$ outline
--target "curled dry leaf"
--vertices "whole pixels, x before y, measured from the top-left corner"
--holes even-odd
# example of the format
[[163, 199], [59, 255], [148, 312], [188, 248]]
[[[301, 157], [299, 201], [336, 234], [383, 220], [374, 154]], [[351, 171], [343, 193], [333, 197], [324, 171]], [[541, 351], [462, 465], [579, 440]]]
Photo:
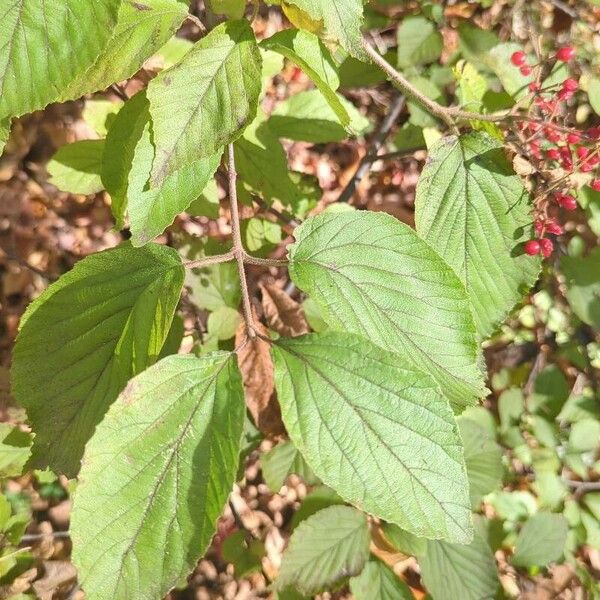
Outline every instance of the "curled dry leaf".
[[33, 583], [33, 588], [37, 596], [41, 600], [52, 600], [59, 591], [64, 591], [70, 587], [75, 583], [77, 576], [77, 572], [74, 566], [70, 562], [64, 561], [43, 561], [44, 573], [43, 577]]
[[[261, 432], [268, 436], [283, 436], [286, 432], [281, 417], [280, 408], [274, 390], [274, 373], [269, 343], [258, 337], [252, 340], [248, 338], [243, 320], [238, 327], [236, 334], [236, 347], [240, 347], [238, 354], [239, 368], [241, 372], [245, 391], [246, 403], [256, 425]], [[261, 335], [268, 337], [268, 331], [257, 319], [254, 324]], [[246, 341], [242, 347], [241, 344]]]
[[269, 327], [281, 335], [287, 337], [293, 337], [308, 333], [309, 328], [301, 306], [280, 288], [273, 284], [261, 285], [263, 310]]

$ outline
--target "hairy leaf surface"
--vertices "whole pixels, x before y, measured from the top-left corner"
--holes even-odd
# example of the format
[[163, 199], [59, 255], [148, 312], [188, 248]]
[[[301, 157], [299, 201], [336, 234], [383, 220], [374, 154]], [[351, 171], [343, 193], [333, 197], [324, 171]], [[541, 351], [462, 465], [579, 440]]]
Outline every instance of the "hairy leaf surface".
[[178, 355], [165, 358], [131, 381], [110, 409], [86, 448], [72, 515], [71, 530], [74, 545], [73, 560], [78, 568], [81, 583], [89, 600], [145, 600], [162, 597], [191, 571], [213, 537], [215, 526], [233, 485], [237, 469], [244, 418], [243, 392], [234, 354], [219, 352], [200, 358], [190, 355]]
[[447, 600], [486, 600], [494, 598], [499, 585], [496, 566], [493, 553], [485, 540], [476, 528], [473, 541], [469, 545], [451, 544], [440, 540], [428, 541], [426, 554], [418, 558], [424, 584], [432, 597]]
[[122, 0], [118, 15], [118, 20], [108, 43], [91, 68], [72, 82], [61, 94], [61, 100], [73, 99], [87, 93], [102, 90], [117, 82], [128, 79], [136, 73], [147, 59], [164, 45], [180, 26], [188, 11], [188, 2], [184, 0]]
[[147, 93], [150, 104], [156, 153], [152, 170], [152, 187], [157, 187], [171, 174], [185, 166], [198, 160], [213, 155], [238, 137], [255, 116], [261, 87], [261, 71], [262, 59], [252, 30], [248, 21], [228, 21], [214, 29], [188, 52], [179, 64], [164, 71], [149, 84]]
[[477, 364], [478, 351], [474, 324], [465, 290], [455, 273], [412, 229], [387, 214], [359, 211], [334, 214], [323, 214], [309, 219], [295, 231], [296, 243], [289, 247], [290, 275], [297, 286], [310, 295], [320, 307], [324, 320], [334, 329], [351, 331], [363, 335], [384, 348], [399, 353], [413, 361], [416, 367], [432, 375], [455, 407], [475, 404], [485, 391], [481, 372]]
[[519, 248], [521, 243], [529, 238], [531, 219], [528, 194], [506, 158], [502, 143], [482, 132], [475, 132], [458, 137], [450, 137], [439, 141], [431, 150], [429, 160], [422, 173], [417, 190], [416, 203], [416, 231], [441, 254], [453, 268], [466, 286], [478, 331], [482, 337], [488, 336], [521, 298], [523, 293], [537, 280], [540, 268], [540, 261], [524, 254]]
[[155, 361], [167, 336], [183, 283], [184, 271], [180, 258], [174, 250], [163, 246], [152, 245], [138, 250], [125, 245], [87, 257], [78, 263], [31, 304], [22, 319], [13, 357], [12, 384], [14, 396], [26, 409], [36, 435], [33, 448], [32, 467], [50, 466], [55, 471], [73, 476], [77, 473], [84, 446], [110, 406], [129, 379]]
[[116, 23], [121, 0], [99, 0], [92, 2], [83, 2], [79, 0], [11, 0], [2, 2], [0, 9], [0, 117], [18, 116], [42, 108], [61, 97], [62, 92], [68, 84], [92, 66], [109, 41]]
[[345, 577], [360, 572], [369, 555], [369, 531], [365, 515], [351, 507], [343, 506], [332, 506], [318, 512], [301, 523], [292, 534], [289, 544], [283, 556], [281, 568], [277, 581], [277, 586], [281, 591], [290, 585], [304, 594], [311, 595]]
[[276, 387], [285, 425], [291, 438], [317, 476], [346, 500], [360, 509], [392, 522], [417, 535], [463, 542], [470, 541], [471, 529], [467, 479], [460, 437], [451, 409], [432, 378], [419, 371], [400, 356], [386, 351], [357, 335], [339, 332], [327, 332], [292, 338], [280, 338], [273, 347]]
[[141, 92], [126, 103], [116, 117], [107, 136], [105, 155], [102, 171], [102, 179], [113, 201], [112, 208], [118, 227], [123, 226], [125, 213], [128, 213], [134, 246], [141, 246], [162, 233], [174, 220], [177, 215], [189, 208], [192, 203], [199, 198], [214, 174], [222, 158], [220, 152], [186, 165], [176, 170], [157, 186], [153, 186], [149, 182], [155, 151], [152, 139], [149, 106], [145, 93]]
[[350, 588], [355, 600], [413, 600], [414, 597], [408, 585], [401, 580], [388, 566], [377, 560], [373, 560], [368, 563], [359, 575], [350, 579]]

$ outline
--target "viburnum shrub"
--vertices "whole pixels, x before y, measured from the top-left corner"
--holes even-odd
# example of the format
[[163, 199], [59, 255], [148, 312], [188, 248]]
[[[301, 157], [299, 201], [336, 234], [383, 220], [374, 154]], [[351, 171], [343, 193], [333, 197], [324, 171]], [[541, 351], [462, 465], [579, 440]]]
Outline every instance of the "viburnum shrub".
[[[355, 598], [370, 598], [371, 581], [387, 581], [396, 599], [411, 593], [379, 563], [369, 562], [369, 523], [399, 537], [419, 555], [425, 584], [439, 591], [440, 557], [463, 546], [492, 562], [494, 557], [473, 521], [472, 509], [499, 481], [497, 474], [479, 472], [477, 444], [464, 448], [469, 426], [456, 417], [487, 395], [481, 347], [538, 278], [542, 258], [553, 253], [553, 237], [562, 235], [562, 212], [577, 209], [573, 190], [588, 184], [597, 191], [600, 128], [574, 129], [568, 104], [580, 93], [575, 50], [563, 46], [535, 64], [524, 51], [499, 42], [485, 57], [486, 79], [477, 71], [477, 55], [454, 66], [457, 103], [448, 107], [422, 72], [442, 55], [443, 41], [433, 16], [404, 20], [399, 30], [396, 69], [363, 33], [363, 0], [286, 0], [278, 3], [292, 26], [259, 40], [242, 3], [222, 2], [223, 21], [209, 30], [178, 0], [21, 0], [6, 6], [0, 28], [0, 122], [4, 142], [14, 117], [110, 88], [124, 101], [106, 122], [106, 138], [80, 141], [60, 149], [48, 168], [54, 184], [76, 194], [109, 193], [116, 227], [127, 231], [128, 241], [80, 261], [33, 302], [21, 320], [12, 369], [13, 396], [25, 407], [35, 436], [30, 464], [78, 479], [71, 521], [73, 559], [89, 600], [157, 600], [185, 579], [209, 545], [242, 461], [252, 449], [245, 400], [258, 423], [251, 393], [269, 401], [274, 383], [286, 437], [264, 461], [280, 473], [302, 472], [332, 488], [336, 501], [301, 524], [292, 537], [274, 588], [280, 593], [290, 586], [310, 595], [348, 576]], [[387, 78], [407, 100], [411, 121], [398, 130], [398, 144], [429, 151], [416, 192], [414, 229], [388, 214], [363, 210], [314, 210], [321, 190], [310, 176], [290, 170], [281, 138], [324, 144], [367, 131], [364, 118], [337, 89], [357, 72]], [[247, 275], [263, 268], [289, 273], [290, 283], [310, 300], [311, 318], [293, 327], [256, 311], [257, 291]], [[218, 180], [226, 193], [232, 241], [219, 249], [202, 238], [183, 244], [155, 242], [181, 213], [218, 217]], [[178, 354], [184, 328], [176, 314], [184, 285], [195, 287], [202, 310], [208, 311], [208, 336], [188, 354]], [[306, 75], [316, 88], [294, 96], [271, 112], [262, 101], [267, 84], [283, 67], [283, 57]], [[294, 238], [284, 259], [269, 256], [282, 237], [271, 221], [240, 218], [240, 202], [288, 215]], [[138, 78], [134, 94], [120, 86], [157, 52], [162, 62], [155, 77]], [[261, 292], [280, 295], [270, 303], [300, 316], [303, 309], [279, 289]], [[188, 18], [200, 39], [192, 45], [172, 36]], [[495, 597], [496, 575], [482, 581], [481, 597]], [[488, 78], [497, 90], [486, 98]]]

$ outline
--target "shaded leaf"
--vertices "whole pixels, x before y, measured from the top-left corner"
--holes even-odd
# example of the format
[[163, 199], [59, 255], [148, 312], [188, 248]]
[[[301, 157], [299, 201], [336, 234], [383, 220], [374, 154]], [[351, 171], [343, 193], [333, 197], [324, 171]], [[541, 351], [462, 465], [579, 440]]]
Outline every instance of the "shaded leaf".
[[388, 523], [384, 524], [383, 531], [388, 541], [398, 550], [408, 555], [419, 556], [425, 554], [427, 546], [427, 540], [423, 538], [414, 535], [393, 524]]
[[[30, 455], [30, 449], [32, 442], [32, 435], [6, 423], [0, 423], [0, 478], [15, 477], [21, 475], [25, 464]], [[3, 526], [0, 518], [0, 530]]]
[[296, 243], [288, 247], [290, 275], [295, 284], [317, 303], [327, 324], [335, 329], [351, 331], [363, 335], [387, 350], [400, 353], [413, 362], [416, 367], [432, 375], [454, 406], [461, 407], [476, 403], [485, 390], [479, 365], [475, 329], [464, 288], [450, 267], [410, 228], [387, 214], [358, 211], [324, 214], [310, 218], [295, 231]]
[[520, 532], [515, 545], [515, 551], [511, 560], [512, 564], [525, 567], [538, 566], [545, 566], [552, 562], [557, 560], [562, 556], [568, 530], [568, 524], [565, 518], [561, 515], [545, 512], [538, 512], [527, 520]]
[[212, 178], [221, 160], [221, 153], [217, 153], [177, 169], [156, 187], [148, 185], [155, 153], [151, 137], [149, 105], [145, 92], [140, 92], [126, 103], [116, 117], [107, 136], [105, 155], [102, 170], [102, 179], [112, 199], [112, 209], [119, 228], [123, 226], [125, 212], [129, 215], [133, 245], [141, 246], [162, 233], [173, 221], [177, 215], [186, 210], [199, 198]]
[[457, 421], [464, 446], [465, 459], [470, 491], [471, 504], [475, 509], [479, 504], [483, 496], [491, 492], [501, 484], [504, 471], [502, 460], [502, 450], [493, 437], [485, 428], [468, 418], [459, 417]]
[[333, 506], [320, 511], [304, 521], [296, 528], [284, 553], [276, 588], [283, 590], [291, 585], [305, 595], [313, 594], [345, 577], [359, 573], [365, 564], [369, 554], [369, 533], [365, 515], [350, 507], [342, 506]]
[[36, 434], [31, 464], [35, 467], [51, 466], [52, 470], [72, 476], [77, 473], [84, 446], [107, 410], [131, 376], [142, 371], [158, 357], [170, 327], [183, 282], [184, 270], [177, 252], [164, 246], [151, 245], [137, 250], [125, 245], [92, 255], [79, 262], [30, 305], [22, 318], [13, 356], [12, 387], [16, 400], [25, 407]]
[[[348, 132], [341, 124], [335, 112], [318, 90], [309, 90], [293, 95], [276, 107], [269, 120], [270, 127], [278, 137], [315, 143], [323, 143], [340, 141], [348, 137]], [[364, 133], [370, 122], [347, 100], [340, 95], [340, 101], [346, 110], [350, 120], [348, 128], [356, 135]]]
[[391, 569], [381, 562], [377, 560], [373, 560], [367, 563], [361, 574], [350, 579], [350, 588], [355, 600], [413, 600], [414, 597], [409, 587], [401, 580], [395, 574]]
[[574, 312], [581, 320], [597, 329], [600, 329], [600, 248], [595, 247], [588, 256], [583, 258], [565, 256], [561, 258], [560, 269], [566, 280], [567, 298]]
[[261, 465], [264, 479], [267, 485], [274, 493], [278, 493], [285, 483], [288, 476], [292, 474], [298, 475], [309, 485], [318, 483], [318, 479], [314, 475], [297, 449], [292, 442], [287, 441], [277, 445], [261, 456]]
[[49, 181], [60, 190], [75, 194], [91, 195], [99, 192], [104, 189], [101, 177], [105, 140], [82, 140], [60, 147], [46, 167], [50, 177]]
[[290, 437], [316, 475], [342, 497], [362, 510], [394, 523], [418, 535], [464, 541], [469, 541], [471, 528], [466, 475], [458, 430], [449, 406], [430, 377], [420, 372], [398, 355], [384, 351], [359, 335], [337, 332], [327, 332], [294, 338], [281, 338], [274, 342], [275, 382], [283, 418]]
[[427, 64], [437, 61], [439, 58], [443, 49], [443, 39], [437, 25], [425, 17], [419, 16], [409, 17], [404, 19], [397, 31], [398, 48], [397, 57], [397, 64], [402, 69], [413, 67], [416, 65]]
[[473, 540], [469, 545], [452, 544], [442, 541], [428, 541], [426, 555], [419, 557], [422, 579], [427, 589], [433, 597], [445, 600], [487, 600], [495, 597], [499, 584], [494, 556], [486, 541], [476, 528]]
[[144, 599], [162, 597], [191, 571], [213, 537], [217, 520], [223, 509], [233, 485], [238, 463], [244, 416], [244, 406], [241, 380], [233, 354], [219, 352], [200, 359], [192, 355], [171, 356], [161, 361], [131, 381], [113, 405], [87, 446], [73, 507], [71, 531], [74, 546], [73, 560], [78, 569], [81, 584], [89, 600]]

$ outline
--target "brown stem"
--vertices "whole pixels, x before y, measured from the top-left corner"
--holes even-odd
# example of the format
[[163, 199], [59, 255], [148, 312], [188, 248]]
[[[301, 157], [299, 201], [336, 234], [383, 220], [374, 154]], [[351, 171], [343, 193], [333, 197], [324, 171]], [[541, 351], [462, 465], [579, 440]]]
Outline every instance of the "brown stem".
[[231, 221], [233, 244], [233, 254], [237, 263], [242, 295], [242, 308], [248, 336], [253, 340], [256, 336], [256, 329], [254, 323], [250, 298], [244, 263], [248, 256], [245, 251], [242, 242], [238, 202], [236, 185], [237, 181], [237, 174], [235, 168], [235, 163], [234, 148], [233, 144], [228, 144], [228, 186], [231, 215]]
[[187, 268], [201, 268], [216, 264], [228, 262], [234, 260], [235, 256], [233, 251], [223, 254], [205, 257], [197, 260], [185, 262], [184, 265]]

